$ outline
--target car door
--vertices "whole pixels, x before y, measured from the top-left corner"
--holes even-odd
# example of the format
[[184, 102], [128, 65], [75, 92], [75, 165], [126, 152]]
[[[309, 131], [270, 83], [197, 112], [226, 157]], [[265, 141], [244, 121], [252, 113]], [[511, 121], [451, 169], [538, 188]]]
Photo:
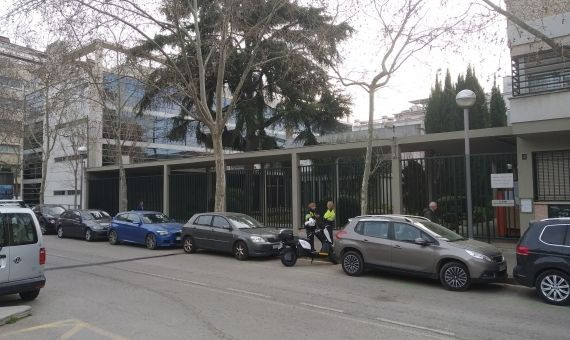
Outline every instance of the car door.
[[[62, 213], [58, 219], [56, 224], [56, 228], [61, 227], [63, 230], [64, 235], [66, 235], [66, 231], [68, 231], [67, 222], [69, 211], [65, 211], [67, 212]], [[39, 218], [38, 219], [39, 221]]]
[[4, 220], [7, 215], [3, 213], [0, 213], [0, 284], [4, 283], [9, 281], [10, 248], [8, 245], [8, 241], [9, 241], [7, 228], [4, 222]]
[[196, 244], [196, 247], [206, 249], [212, 249], [213, 245], [211, 240], [212, 228], [211, 224], [212, 222], [212, 215], [199, 215], [192, 224], [191, 234]]
[[39, 263], [39, 257], [40, 247], [38, 235], [34, 220], [30, 213], [23, 212], [21, 213], [12, 213], [8, 214], [8, 219], [5, 219], [9, 234], [9, 243], [10, 251], [9, 260], [10, 264], [9, 275], [9, 281], [15, 281], [37, 277], [41, 275], [41, 267]]
[[364, 262], [373, 265], [388, 267], [391, 263], [392, 241], [389, 237], [390, 221], [372, 220], [364, 220], [359, 222], [355, 228], [356, 235], [359, 235], [358, 240], [364, 258]]
[[127, 218], [128, 220], [127, 227], [129, 231], [131, 241], [140, 244], [144, 244], [147, 231], [143, 226], [143, 223], [140, 216], [138, 214], [130, 213]]
[[232, 252], [233, 235], [232, 228], [230, 224], [226, 218], [221, 216], [214, 216], [212, 221], [211, 238], [212, 246], [217, 250], [228, 252]]
[[[394, 268], [426, 274], [430, 274], [435, 266], [436, 250], [437, 245], [434, 244], [435, 240], [423, 232], [419, 228], [407, 223], [393, 223], [393, 237], [392, 264]], [[416, 238], [424, 238], [432, 243], [428, 245], [420, 245], [415, 243]]]
[[117, 215], [115, 219], [113, 219], [112, 224], [112, 225], [116, 232], [119, 240], [122, 241], [128, 241], [128, 230], [129, 232], [127, 224], [128, 222], [128, 215], [127, 213], [124, 213]]
[[67, 228], [69, 231], [68, 235], [75, 237], [82, 237], [81, 223], [80, 214], [78, 211], [75, 210], [70, 212], [67, 215], [68, 217], [66, 221]]

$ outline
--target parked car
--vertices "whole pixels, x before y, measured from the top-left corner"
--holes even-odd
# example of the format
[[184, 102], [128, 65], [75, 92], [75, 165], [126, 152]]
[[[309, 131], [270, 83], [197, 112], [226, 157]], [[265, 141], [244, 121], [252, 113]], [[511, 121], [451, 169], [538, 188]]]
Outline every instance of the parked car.
[[32, 209], [36, 216], [40, 224], [42, 234], [55, 233], [57, 225], [57, 220], [60, 216], [67, 209], [62, 206], [56, 205], [36, 205]]
[[145, 245], [149, 249], [155, 249], [159, 247], [180, 246], [181, 242], [181, 236], [182, 224], [171, 221], [167, 216], [162, 213], [153, 211], [130, 211], [117, 214], [112, 220], [108, 236], [110, 244], [128, 243], [141, 244]]
[[57, 222], [57, 234], [59, 238], [68, 237], [82, 238], [89, 242], [99, 239], [106, 239], [108, 235], [108, 230], [112, 218], [109, 214], [101, 210], [67, 210], [61, 214]]
[[495, 247], [489, 244], [473, 240], [468, 240], [450, 230], [423, 217], [390, 215], [388, 216], [362, 216], [352, 219], [343, 230], [336, 233], [335, 252], [339, 259], [345, 273], [351, 276], [359, 276], [368, 268], [375, 268], [421, 276], [433, 279], [439, 279], [445, 289], [457, 291], [467, 290], [473, 282], [496, 282], [507, 278], [507, 264], [501, 252]]
[[184, 225], [182, 233], [183, 241], [183, 248], [186, 253], [193, 253], [198, 249], [205, 249], [231, 253], [239, 260], [245, 260], [250, 257], [271, 256], [278, 254], [280, 243], [278, 239], [278, 231], [272, 228], [268, 228], [250, 216], [241, 213], [208, 213], [196, 214]]
[[46, 256], [41, 230], [37, 218], [31, 209], [11, 206], [0, 205], [0, 295], [19, 294], [22, 300], [34, 300], [45, 285], [44, 267]]
[[570, 305], [570, 218], [558, 218], [556, 219], [546, 219], [531, 223], [517, 245], [516, 252], [517, 264], [513, 271], [514, 278], [522, 285], [529, 287], [535, 287], [538, 294], [545, 302], [556, 305]]

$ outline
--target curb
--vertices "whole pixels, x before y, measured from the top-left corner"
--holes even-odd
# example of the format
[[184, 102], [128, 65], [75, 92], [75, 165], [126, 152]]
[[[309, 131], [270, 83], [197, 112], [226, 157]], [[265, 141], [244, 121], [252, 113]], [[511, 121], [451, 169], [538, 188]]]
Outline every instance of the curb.
[[0, 326], [10, 323], [14, 322], [21, 319], [29, 316], [32, 314], [31, 307], [26, 305], [21, 306], [5, 307], [0, 307]]

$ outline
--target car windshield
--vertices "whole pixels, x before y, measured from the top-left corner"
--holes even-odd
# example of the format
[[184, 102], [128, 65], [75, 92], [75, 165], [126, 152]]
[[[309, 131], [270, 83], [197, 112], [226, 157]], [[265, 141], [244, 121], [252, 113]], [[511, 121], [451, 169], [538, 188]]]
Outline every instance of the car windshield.
[[54, 207], [43, 207], [42, 212], [45, 214], [57, 216], [58, 215], [60, 215], [66, 210], [62, 207], [56, 206]]
[[248, 216], [226, 216], [232, 223], [236, 228], [240, 229], [244, 229], [263, 228], [264, 226], [259, 222], [253, 218]]
[[451, 242], [463, 240], [465, 239], [462, 236], [441, 225], [428, 221], [420, 220], [422, 221], [416, 221], [416, 224], [420, 225], [425, 227], [431, 231], [437, 234], [440, 238], [445, 239]]
[[143, 223], [147, 224], [162, 223], [166, 223], [170, 222], [169, 218], [165, 215], [160, 213], [148, 213], [142, 215], [142, 219]]
[[82, 212], [81, 215], [83, 219], [88, 220], [99, 220], [110, 219], [111, 217], [106, 212], [102, 211], [89, 211], [85, 212]]

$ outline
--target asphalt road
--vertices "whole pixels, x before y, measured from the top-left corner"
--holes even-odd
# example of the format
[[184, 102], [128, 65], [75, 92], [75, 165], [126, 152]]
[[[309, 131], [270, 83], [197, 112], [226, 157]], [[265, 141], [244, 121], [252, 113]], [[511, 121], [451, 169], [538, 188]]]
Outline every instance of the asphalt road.
[[[188, 255], [178, 248], [153, 251], [137, 246], [112, 246], [105, 242], [90, 243], [46, 236], [48, 258], [46, 269], [47, 284], [36, 301], [31, 302], [33, 316], [0, 328], [0, 339], [286, 339], [435, 339], [456, 338], [487, 339], [568, 339], [570, 308], [543, 304], [531, 289], [505, 285], [480, 285], [465, 293], [447, 292], [436, 282], [372, 272], [358, 279], [346, 276], [340, 267], [327, 263], [302, 261], [292, 268], [284, 268], [278, 259], [256, 259], [241, 263], [228, 255], [205, 252]], [[22, 304], [16, 297], [0, 297], [0, 306]]]

